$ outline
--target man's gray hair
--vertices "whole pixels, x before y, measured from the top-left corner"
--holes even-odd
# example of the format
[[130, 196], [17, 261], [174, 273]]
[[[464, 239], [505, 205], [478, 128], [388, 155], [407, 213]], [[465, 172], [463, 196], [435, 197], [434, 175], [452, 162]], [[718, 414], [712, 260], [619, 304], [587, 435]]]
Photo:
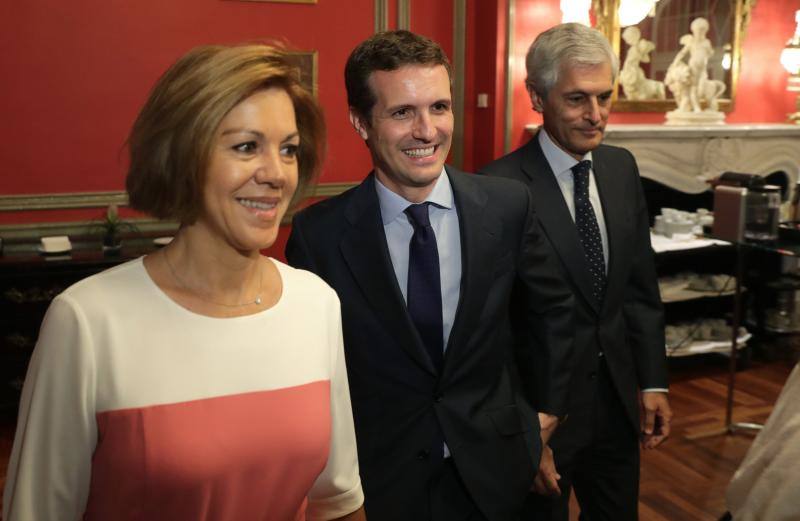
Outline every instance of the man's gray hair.
[[529, 48], [526, 57], [526, 66], [527, 72], [526, 85], [533, 88], [542, 98], [546, 98], [549, 91], [557, 83], [559, 73], [563, 64], [578, 66], [590, 66], [610, 63], [612, 70], [612, 82], [616, 80], [619, 68], [619, 61], [606, 37], [597, 30], [578, 23], [565, 23], [553, 27], [539, 34]]

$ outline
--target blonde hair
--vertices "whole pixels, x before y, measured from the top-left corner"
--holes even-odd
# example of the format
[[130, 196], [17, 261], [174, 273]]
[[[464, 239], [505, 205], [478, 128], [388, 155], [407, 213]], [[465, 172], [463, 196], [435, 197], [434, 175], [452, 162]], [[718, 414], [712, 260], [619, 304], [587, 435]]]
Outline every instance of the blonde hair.
[[133, 125], [128, 140], [130, 163], [126, 184], [131, 206], [161, 219], [174, 219], [186, 224], [194, 222], [201, 211], [203, 187], [216, 131], [222, 119], [241, 101], [259, 89], [277, 87], [284, 89], [292, 100], [300, 139], [298, 155], [299, 179], [293, 205], [301, 198], [317, 178], [324, 154], [325, 130], [322, 112], [313, 96], [300, 82], [300, 71], [287, 60], [286, 50], [261, 44], [234, 46], [203, 46], [192, 49], [171, 66], [157, 82]]

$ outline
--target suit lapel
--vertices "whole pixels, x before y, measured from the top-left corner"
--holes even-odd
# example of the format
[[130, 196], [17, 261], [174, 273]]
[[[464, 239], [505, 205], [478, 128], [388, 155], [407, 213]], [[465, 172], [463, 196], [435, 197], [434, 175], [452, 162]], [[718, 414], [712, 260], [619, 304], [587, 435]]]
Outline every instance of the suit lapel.
[[[342, 240], [340, 246], [343, 257], [366, 299], [372, 307], [377, 320], [383, 325], [389, 336], [397, 341], [417, 363], [432, 374], [437, 373], [410, 318], [392, 266], [381, 218], [380, 208], [374, 184], [374, 175], [370, 175], [358, 188], [345, 213], [349, 227]], [[375, 350], [382, 347], [376, 344]]]
[[522, 167], [523, 173], [528, 177], [537, 214], [542, 227], [583, 297], [596, 312], [600, 313], [600, 308], [592, 294], [589, 269], [577, 230], [554, 174], [541, 149], [537, 137], [533, 137], [523, 150]]
[[468, 332], [474, 332], [493, 276], [492, 266], [496, 260], [502, 224], [486, 208], [488, 198], [484, 191], [466, 174], [448, 166], [446, 167], [453, 190], [459, 223], [461, 244], [462, 270], [459, 301], [445, 356], [445, 373], [455, 370], [457, 366], [452, 361], [469, 342]]

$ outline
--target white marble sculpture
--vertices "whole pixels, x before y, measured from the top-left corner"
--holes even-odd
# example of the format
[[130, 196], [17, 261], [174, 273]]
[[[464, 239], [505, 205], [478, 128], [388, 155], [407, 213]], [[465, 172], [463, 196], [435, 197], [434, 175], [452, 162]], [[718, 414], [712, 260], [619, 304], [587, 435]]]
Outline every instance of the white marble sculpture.
[[637, 26], [629, 26], [622, 33], [622, 39], [629, 45], [623, 66], [620, 72], [620, 83], [624, 90], [626, 99], [633, 100], [662, 100], [666, 99], [664, 83], [647, 78], [639, 63], [650, 63], [650, 53], [655, 47], [654, 43], [641, 37], [641, 32]]
[[[722, 81], [710, 79], [708, 75], [708, 63], [715, 50], [706, 36], [709, 28], [709, 22], [704, 18], [695, 18], [690, 25], [691, 34], [682, 35], [680, 42], [683, 47], [677, 54], [666, 72], [665, 83], [674, 96], [677, 106], [675, 110], [668, 112], [666, 124], [675, 125], [710, 124], [724, 124], [724, 114], [718, 110], [718, 99], [725, 89], [725, 85]], [[703, 109], [701, 102], [706, 102], [707, 108]]]

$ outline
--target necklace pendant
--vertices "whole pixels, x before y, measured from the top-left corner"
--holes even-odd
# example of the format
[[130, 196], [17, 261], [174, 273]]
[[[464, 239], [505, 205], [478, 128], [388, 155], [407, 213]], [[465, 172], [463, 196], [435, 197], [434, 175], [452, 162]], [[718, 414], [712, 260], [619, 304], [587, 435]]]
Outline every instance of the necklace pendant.
[[256, 304], [254, 305], [260, 305], [262, 301], [261, 298], [260, 294], [259, 296], [257, 296], [254, 303]]

